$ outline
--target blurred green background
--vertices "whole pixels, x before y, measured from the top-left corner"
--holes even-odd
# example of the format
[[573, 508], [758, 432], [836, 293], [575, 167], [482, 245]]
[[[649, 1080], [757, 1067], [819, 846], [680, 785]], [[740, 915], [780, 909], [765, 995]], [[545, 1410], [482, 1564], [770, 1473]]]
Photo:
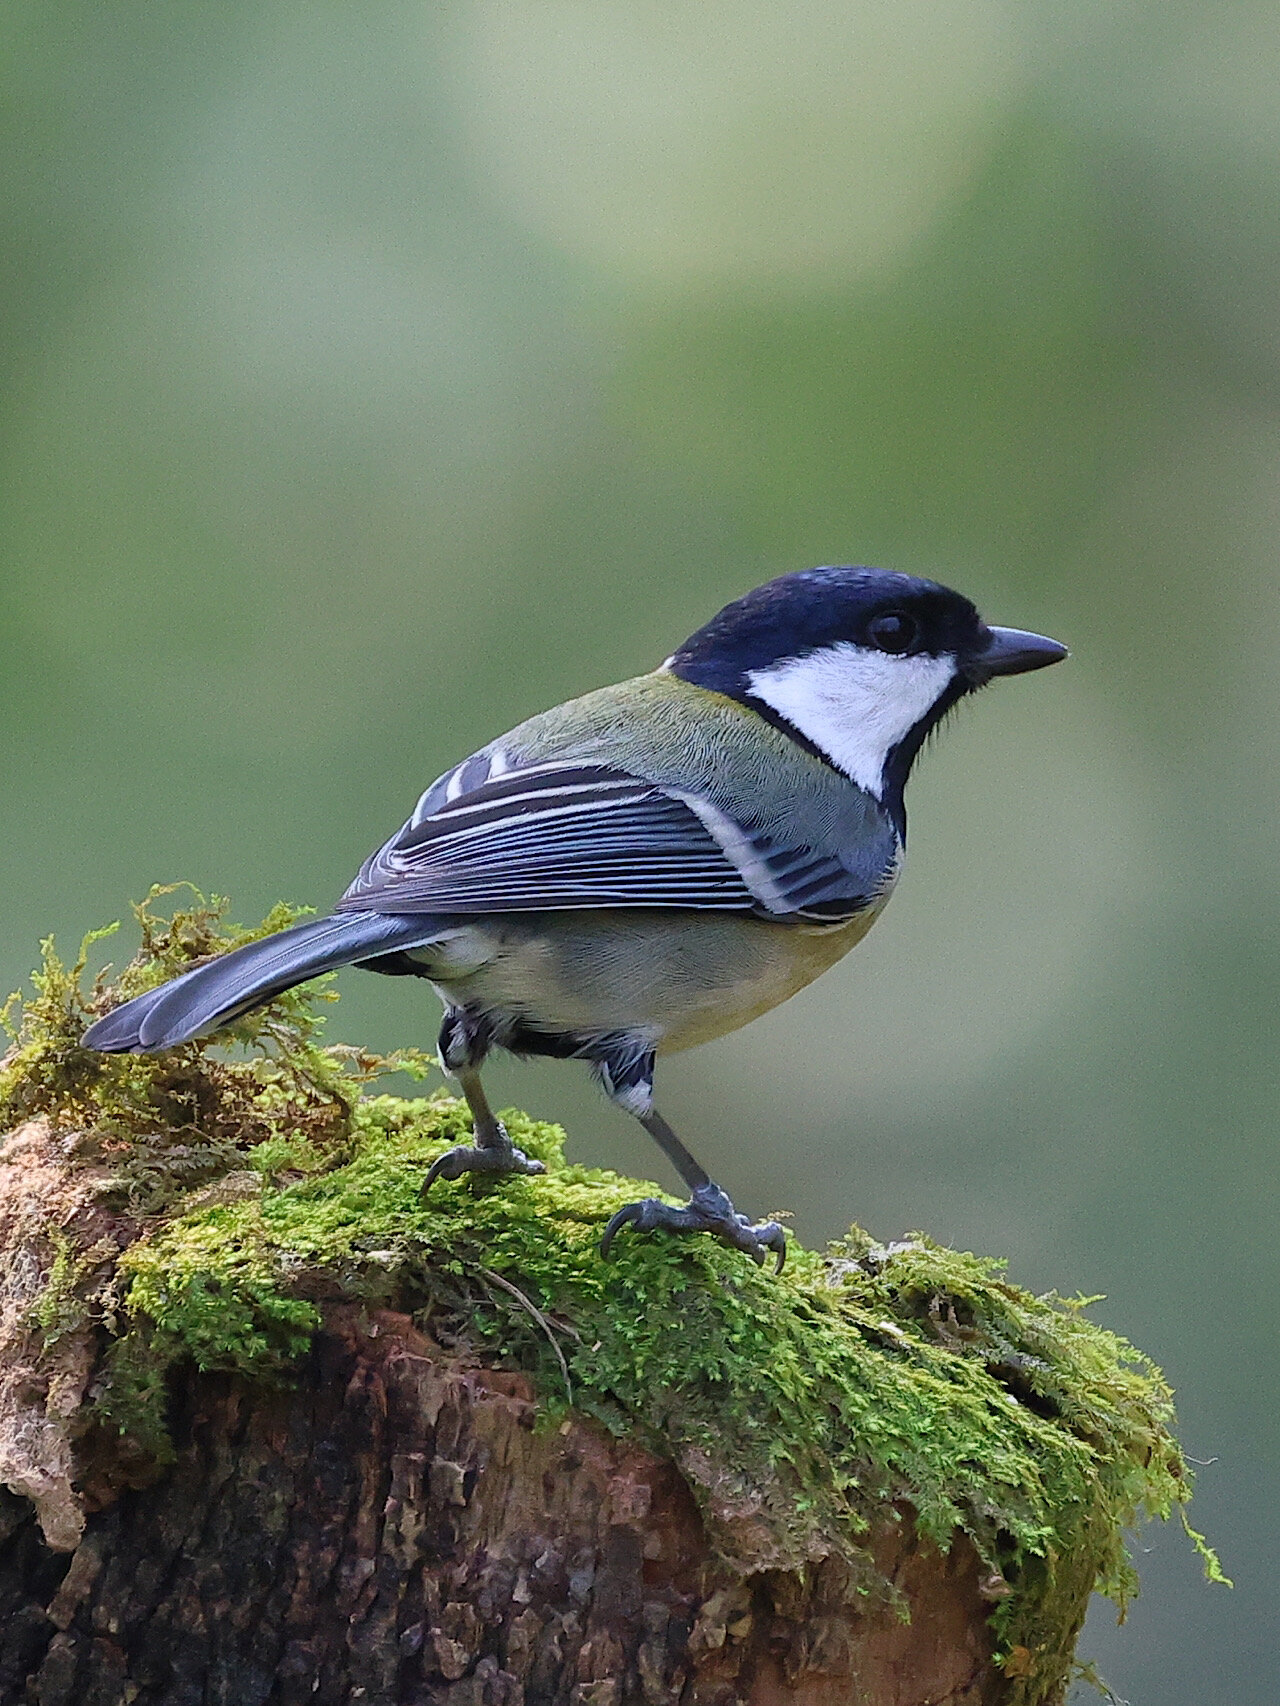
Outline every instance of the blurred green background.
[[[791, 1208], [810, 1242], [859, 1220], [887, 1238], [912, 1228], [1008, 1258], [1019, 1281], [1109, 1295], [1098, 1313], [1166, 1366], [1200, 1475], [1196, 1510], [1238, 1586], [1209, 1589], [1176, 1529], [1141, 1536], [1144, 1594], [1124, 1631], [1102, 1607], [1084, 1642], [1123, 1698], [1172, 1706], [1279, 1698], [1276, 1152], [1280, 644], [1280, 15], [1273, 5], [1176, 0], [907, 0], [333, 5], [10, 5], [1, 49], [0, 671], [5, 751], [0, 989], [17, 984], [49, 929], [67, 947], [158, 879], [191, 878], [253, 921], [277, 898], [326, 904], [437, 771], [518, 718], [578, 691], [649, 667], [723, 602], [773, 574], [822, 562], [869, 562], [941, 576], [976, 598], [991, 619], [1061, 636], [1075, 657], [1049, 676], [995, 686], [926, 755], [911, 791], [912, 861], [894, 904], [863, 950], [784, 1010], [665, 1069], [664, 1106], [745, 1209]], [[500, 1068], [497, 1094], [569, 1122], [574, 1154], [651, 1173], [659, 1158], [569, 1067]], [[347, 973], [335, 1033], [382, 1046], [434, 1040], [436, 1006], [427, 989]]]

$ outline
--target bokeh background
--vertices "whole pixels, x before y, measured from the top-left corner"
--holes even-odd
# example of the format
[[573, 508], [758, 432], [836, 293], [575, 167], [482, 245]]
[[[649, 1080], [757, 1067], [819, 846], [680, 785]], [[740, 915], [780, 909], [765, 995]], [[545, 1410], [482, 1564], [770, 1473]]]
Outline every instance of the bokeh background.
[[[1098, 1313], [1166, 1366], [1201, 1473], [1195, 1511], [1238, 1586], [1208, 1588], [1176, 1527], [1141, 1536], [1144, 1593], [1124, 1631], [1102, 1607], [1084, 1649], [1134, 1704], [1260, 1706], [1279, 1697], [1275, 1006], [1280, 995], [1280, 580], [1280, 16], [1273, 4], [1195, 0], [760, 0], [299, 4], [15, 4], [0, 45], [0, 692], [3, 768], [1, 987], [17, 985], [49, 930], [67, 947], [158, 879], [190, 878], [253, 921], [277, 898], [325, 904], [439, 769], [526, 713], [651, 665], [719, 605], [769, 575], [821, 562], [874, 562], [951, 580], [1001, 623], [1041, 628], [1072, 644], [1068, 667], [993, 688], [926, 755], [911, 789], [912, 861], [895, 902], [862, 951], [783, 1011], [666, 1069], [665, 1107], [745, 1208], [791, 1208], [807, 1241], [860, 1221], [887, 1238], [911, 1228], [1007, 1257], [1021, 1282], [1108, 1294]], [[648, 1173], [658, 1157], [570, 1068], [502, 1068], [498, 1094], [569, 1122], [574, 1154]], [[434, 1039], [428, 990], [347, 973], [335, 1033], [382, 1046]]]

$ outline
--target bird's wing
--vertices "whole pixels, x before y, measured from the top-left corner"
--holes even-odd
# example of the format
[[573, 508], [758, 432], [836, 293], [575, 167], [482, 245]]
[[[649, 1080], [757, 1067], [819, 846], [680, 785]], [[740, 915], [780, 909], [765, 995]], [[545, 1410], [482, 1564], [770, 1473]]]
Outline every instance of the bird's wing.
[[477, 913], [627, 907], [717, 909], [793, 921], [835, 922], [851, 917], [872, 901], [840, 861], [802, 846], [785, 846], [755, 834], [697, 795], [664, 788], [615, 768], [559, 762], [491, 774], [482, 757], [469, 760], [428, 789], [410, 821], [366, 863], [338, 906], [344, 911]]

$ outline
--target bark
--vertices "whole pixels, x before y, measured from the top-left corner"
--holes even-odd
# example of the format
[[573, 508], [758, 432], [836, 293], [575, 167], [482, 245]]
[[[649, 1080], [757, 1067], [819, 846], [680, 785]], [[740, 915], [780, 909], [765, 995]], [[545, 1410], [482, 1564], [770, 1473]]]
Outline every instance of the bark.
[[905, 1512], [873, 1540], [877, 1561], [910, 1610], [858, 1592], [843, 1566], [830, 1559], [800, 1574], [729, 1567], [713, 1553], [691, 1492], [675, 1467], [575, 1416], [552, 1427], [539, 1419], [524, 1377], [462, 1361], [427, 1340], [405, 1316], [336, 1305], [293, 1387], [277, 1389], [189, 1371], [173, 1393], [177, 1460], [157, 1483], [116, 1496], [88, 1470], [89, 1523], [71, 1557], [47, 1549], [25, 1500], [0, 1494], [0, 1706], [610, 1706], [986, 1706], [1001, 1701], [1010, 1685], [993, 1661], [979, 1560], [961, 1536], [946, 1556], [916, 1539]]

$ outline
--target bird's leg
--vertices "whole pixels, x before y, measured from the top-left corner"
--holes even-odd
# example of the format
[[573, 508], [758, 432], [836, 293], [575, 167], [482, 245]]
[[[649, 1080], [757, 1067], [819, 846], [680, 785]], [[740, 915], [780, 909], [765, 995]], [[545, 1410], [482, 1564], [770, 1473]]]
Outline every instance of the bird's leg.
[[676, 1169], [692, 1193], [688, 1204], [676, 1208], [654, 1197], [623, 1205], [609, 1220], [601, 1240], [601, 1255], [607, 1259], [615, 1237], [623, 1226], [634, 1226], [638, 1231], [708, 1232], [729, 1246], [743, 1250], [762, 1266], [769, 1251], [775, 1256], [775, 1272], [782, 1272], [786, 1251], [785, 1233], [777, 1221], [755, 1224], [737, 1212], [729, 1196], [707, 1174], [652, 1104], [653, 1055], [597, 1064], [597, 1073], [611, 1098], [636, 1116]]
[[437, 1178], [457, 1179], [468, 1173], [494, 1175], [520, 1174], [535, 1175], [545, 1173], [545, 1164], [528, 1156], [513, 1144], [503, 1124], [491, 1110], [476, 1069], [462, 1069], [455, 1072], [473, 1117], [474, 1145], [457, 1145], [433, 1161], [421, 1188], [425, 1194]]
[[537, 1175], [546, 1171], [542, 1162], [530, 1157], [512, 1143], [504, 1126], [492, 1111], [480, 1080], [479, 1067], [489, 1047], [489, 1031], [481, 1019], [458, 1008], [446, 1013], [440, 1032], [439, 1051], [442, 1067], [457, 1078], [472, 1115], [474, 1145], [456, 1145], [434, 1160], [421, 1186], [424, 1194], [438, 1178], [455, 1180], [468, 1173], [500, 1176], [510, 1174]]

